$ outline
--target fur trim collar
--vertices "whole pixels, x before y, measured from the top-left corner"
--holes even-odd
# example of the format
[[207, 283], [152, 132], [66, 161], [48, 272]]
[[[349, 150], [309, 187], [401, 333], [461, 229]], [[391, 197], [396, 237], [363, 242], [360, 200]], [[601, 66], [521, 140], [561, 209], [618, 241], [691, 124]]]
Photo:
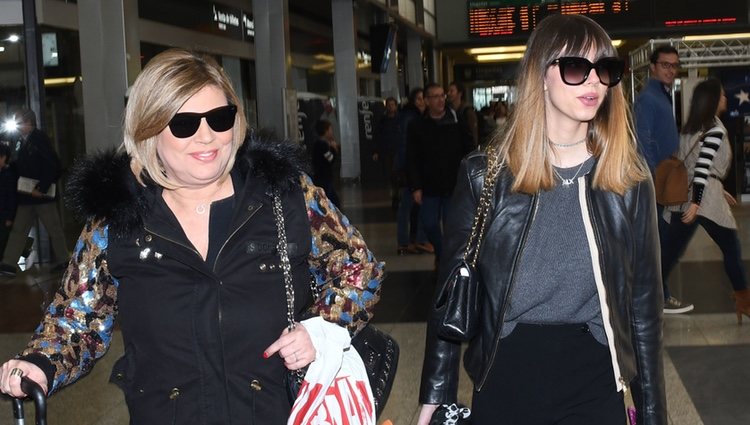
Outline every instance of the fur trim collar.
[[[76, 217], [81, 220], [104, 221], [109, 225], [111, 237], [122, 237], [130, 234], [143, 226], [143, 216], [149, 208], [147, 193], [155, 188], [147, 183], [147, 188], [138, 184], [130, 169], [130, 157], [120, 149], [111, 149], [76, 161], [68, 178], [65, 196], [66, 204]], [[243, 177], [251, 176], [260, 178], [270, 186], [285, 192], [300, 184], [300, 175], [308, 170], [307, 162], [303, 147], [293, 143], [276, 139], [271, 133], [261, 132], [252, 132], [238, 153], [235, 165]]]

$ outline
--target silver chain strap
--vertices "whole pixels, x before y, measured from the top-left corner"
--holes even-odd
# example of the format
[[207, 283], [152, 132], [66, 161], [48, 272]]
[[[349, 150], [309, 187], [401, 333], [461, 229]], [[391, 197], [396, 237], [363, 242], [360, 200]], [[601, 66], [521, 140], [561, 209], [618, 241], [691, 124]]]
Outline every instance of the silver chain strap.
[[283, 212], [281, 200], [278, 190], [274, 190], [273, 197], [273, 211], [276, 224], [278, 240], [277, 245], [277, 251], [281, 260], [281, 268], [283, 273], [287, 302], [287, 310], [288, 328], [291, 332], [295, 327], [294, 312], [294, 301], [295, 297], [294, 288], [292, 283], [291, 266], [289, 258], [287, 240], [285, 229]]
[[[497, 177], [499, 173], [502, 163], [497, 157], [495, 150], [491, 149], [487, 151], [487, 170], [484, 178], [483, 185], [473, 222], [471, 232], [466, 245], [463, 256], [464, 261], [466, 261], [473, 267], [475, 267], [479, 254], [479, 249], [483, 240], [487, 221], [486, 218], [489, 212], [494, 192]], [[476, 248], [472, 252], [472, 247]]]

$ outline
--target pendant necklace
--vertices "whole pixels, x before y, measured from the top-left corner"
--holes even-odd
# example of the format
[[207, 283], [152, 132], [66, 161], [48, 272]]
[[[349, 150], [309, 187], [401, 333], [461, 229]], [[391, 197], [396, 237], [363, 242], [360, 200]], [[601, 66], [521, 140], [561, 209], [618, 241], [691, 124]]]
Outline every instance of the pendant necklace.
[[208, 209], [206, 203], [199, 203], [195, 208], [195, 213], [202, 215], [206, 213]]
[[575, 174], [572, 178], [563, 178], [554, 166], [553, 167], [553, 171], [561, 181], [562, 186], [566, 187], [569, 186], [573, 185], [575, 180], [580, 172], [583, 166], [586, 162], [588, 159], [587, 157], [580, 165], [577, 170]]
[[575, 142], [564, 144], [566, 143], [557, 143], [553, 141], [548, 138], [548, 142], [552, 145], [556, 147], [563, 148], [567, 148], [579, 145], [585, 142], [587, 138], [585, 137]]

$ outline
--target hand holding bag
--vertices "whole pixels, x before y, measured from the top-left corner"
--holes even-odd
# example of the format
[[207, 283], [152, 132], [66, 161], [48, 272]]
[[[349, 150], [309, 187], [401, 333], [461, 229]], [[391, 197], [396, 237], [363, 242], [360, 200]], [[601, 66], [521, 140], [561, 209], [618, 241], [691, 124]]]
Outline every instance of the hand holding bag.
[[462, 259], [450, 272], [446, 281], [436, 299], [434, 308], [440, 319], [438, 334], [444, 338], [459, 341], [468, 341], [477, 333], [480, 311], [480, 275], [476, 266], [493, 197], [497, 176], [501, 167], [494, 151], [487, 151], [488, 164], [480, 197], [474, 217], [470, 235], [466, 244]]
[[[389, 335], [381, 331], [371, 324], [367, 324], [351, 340], [351, 345], [362, 360], [374, 401], [375, 411], [376, 416], [380, 414], [389, 396], [396, 375], [399, 355], [399, 348], [397, 342]], [[287, 309], [288, 329], [292, 330], [296, 325], [294, 318], [294, 288], [292, 284], [291, 266], [288, 254], [286, 237], [281, 200], [278, 193], [274, 193], [273, 206], [275, 222], [277, 229], [278, 243], [277, 250], [281, 259], [281, 268], [283, 272], [287, 299]], [[291, 405], [295, 405], [306, 375], [306, 370], [298, 370], [287, 373], [285, 385]], [[317, 288], [312, 287], [314, 294]]]

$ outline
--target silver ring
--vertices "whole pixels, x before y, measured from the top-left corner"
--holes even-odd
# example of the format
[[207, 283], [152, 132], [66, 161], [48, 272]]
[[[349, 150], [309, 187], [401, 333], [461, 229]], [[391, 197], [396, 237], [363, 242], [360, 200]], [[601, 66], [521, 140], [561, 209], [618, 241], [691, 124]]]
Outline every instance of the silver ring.
[[11, 377], [16, 376], [23, 377], [24, 373], [23, 372], [20, 368], [13, 368], [10, 372], [9, 376]]

